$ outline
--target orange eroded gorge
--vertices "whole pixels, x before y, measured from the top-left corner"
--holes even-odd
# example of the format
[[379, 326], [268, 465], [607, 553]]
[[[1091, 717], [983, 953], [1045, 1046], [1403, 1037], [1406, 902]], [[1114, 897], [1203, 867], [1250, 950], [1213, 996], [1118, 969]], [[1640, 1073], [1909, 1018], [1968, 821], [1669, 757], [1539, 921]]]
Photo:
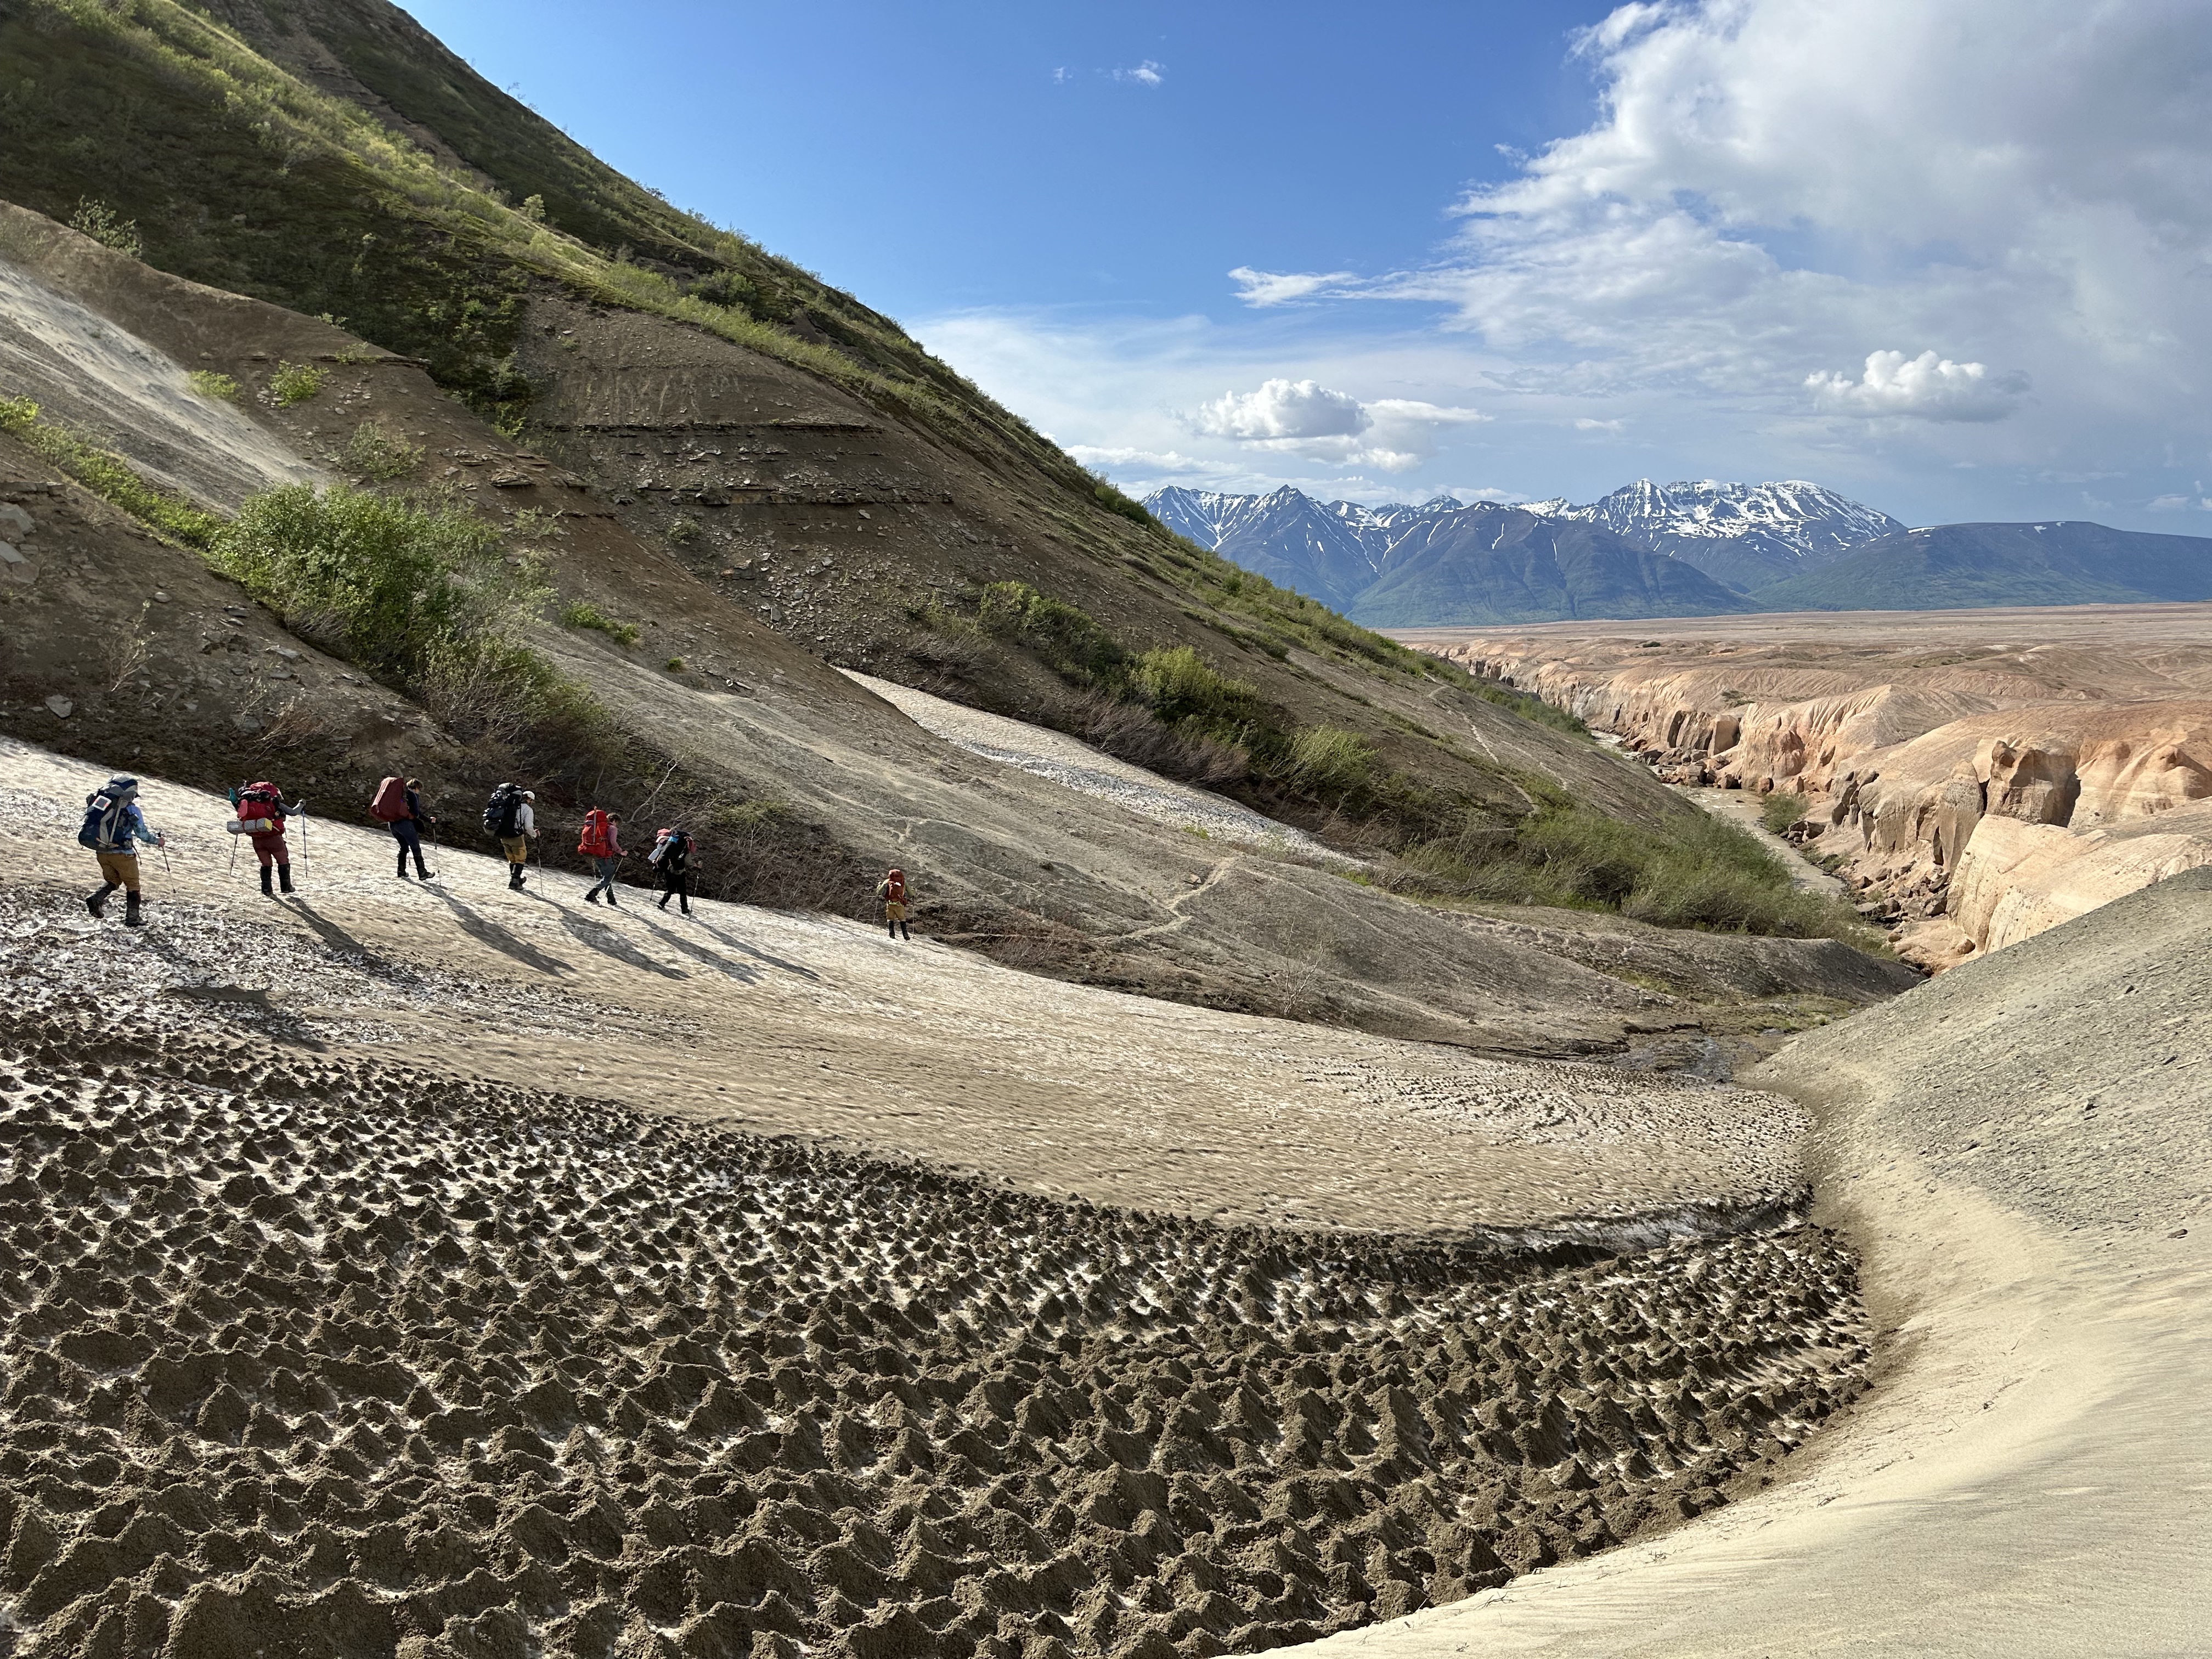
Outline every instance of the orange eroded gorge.
[[1936, 969], [2014, 942], [2185, 868], [2212, 862], [2212, 604], [1807, 614], [1551, 624], [1513, 631], [1403, 630], [1397, 637], [1573, 712], [1677, 783], [1804, 794], [1809, 805], [1790, 834], [1857, 889], [1863, 907], [1896, 926], [1899, 954]]

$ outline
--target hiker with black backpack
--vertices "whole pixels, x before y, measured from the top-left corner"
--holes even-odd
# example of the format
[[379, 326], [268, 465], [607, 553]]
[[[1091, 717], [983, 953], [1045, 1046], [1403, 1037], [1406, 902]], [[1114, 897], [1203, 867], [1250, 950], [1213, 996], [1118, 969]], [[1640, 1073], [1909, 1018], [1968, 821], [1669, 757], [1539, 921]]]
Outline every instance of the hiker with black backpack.
[[393, 776], [383, 779], [370, 805], [372, 817], [387, 824], [398, 842], [397, 874], [402, 880], [407, 878], [407, 863], [411, 852], [418, 877], [425, 881], [432, 878], [424, 863], [421, 845], [421, 831], [434, 829], [435, 818], [426, 811], [419, 793], [419, 780]]
[[672, 827], [659, 830], [653, 849], [648, 856], [648, 862], [658, 871], [662, 890], [658, 908], [665, 911], [671, 896], [678, 898], [682, 915], [690, 915], [689, 902], [693, 844], [686, 830]]
[[906, 878], [902, 869], [894, 867], [890, 869], [885, 878], [877, 885], [876, 895], [884, 903], [888, 933], [890, 938], [911, 940], [911, 934], [908, 928], [908, 890]]
[[483, 816], [484, 830], [498, 839], [510, 869], [509, 890], [520, 890], [526, 885], [526, 868], [529, 855], [529, 840], [534, 834], [534, 793], [507, 781], [498, 786], [492, 793]]
[[165, 846], [165, 836], [150, 829], [137, 800], [139, 785], [136, 777], [118, 775], [88, 797], [78, 842], [96, 855], [103, 885], [85, 897], [86, 908], [95, 919], [103, 918], [106, 902], [119, 886], [126, 892], [125, 926], [135, 927], [143, 925], [137, 845]]
[[599, 880], [586, 893], [586, 902], [597, 903], [603, 892], [609, 905], [618, 908], [615, 890], [615, 878], [625, 853], [619, 842], [620, 816], [595, 807], [586, 811], [577, 852], [591, 859]]
[[264, 781], [246, 785], [230, 793], [236, 817], [227, 827], [233, 834], [247, 834], [259, 864], [260, 890], [264, 896], [272, 896], [272, 869], [284, 895], [294, 892], [285, 830], [288, 819], [304, 811], [305, 801], [286, 805], [276, 784]]

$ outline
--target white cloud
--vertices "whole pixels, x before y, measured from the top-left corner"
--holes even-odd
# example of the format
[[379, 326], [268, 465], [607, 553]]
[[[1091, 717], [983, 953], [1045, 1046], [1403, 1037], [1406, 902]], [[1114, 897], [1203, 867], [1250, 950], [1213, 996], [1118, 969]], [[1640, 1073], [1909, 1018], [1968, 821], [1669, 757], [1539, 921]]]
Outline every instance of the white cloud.
[[1413, 471], [1434, 453], [1438, 428], [1480, 422], [1490, 418], [1478, 410], [1416, 399], [1385, 398], [1365, 402], [1310, 379], [1294, 381], [1279, 377], [1249, 392], [1230, 392], [1203, 404], [1186, 417], [1192, 431], [1346, 466], [1367, 466], [1394, 474]]
[[1195, 430], [1210, 434], [1246, 440], [1297, 440], [1348, 436], [1364, 432], [1373, 422], [1358, 399], [1309, 380], [1296, 381], [1273, 378], [1252, 392], [1225, 394], [1194, 410], [1190, 422]]
[[1239, 285], [1237, 297], [1244, 303], [1257, 307], [1277, 306], [1319, 296], [1333, 296], [1347, 291], [1346, 285], [1354, 282], [1354, 273], [1342, 271], [1325, 273], [1271, 273], [1241, 265], [1226, 273]]
[[1066, 447], [1067, 453], [1085, 467], [1158, 473], [1198, 473], [1208, 471], [1211, 464], [1173, 451], [1156, 452], [1126, 447], [1100, 447], [1073, 443]]
[[1990, 422], [2011, 415], [2027, 391], [2027, 378], [2021, 374], [1993, 374], [1980, 362], [1955, 362], [1930, 349], [1910, 360], [1899, 350], [1878, 350], [1867, 356], [1862, 377], [1855, 381], [1844, 373], [1814, 373], [1804, 381], [1817, 407], [1837, 412], [1869, 416], [1902, 416], [1936, 421]]
[[1165, 76], [1165, 66], [1153, 60], [1146, 59], [1133, 68], [1116, 68], [1112, 73], [1114, 79], [1120, 82], [1139, 83], [1152, 88], [1162, 85]]
[[1584, 416], [1575, 418], [1572, 423], [1576, 430], [1588, 432], [1601, 432], [1618, 434], [1624, 431], [1626, 422], [1620, 419], [1600, 419]]
[[2212, 511], [2212, 497], [2197, 496], [2185, 493], [2169, 493], [2154, 497], [2147, 504], [2148, 511], [2166, 512], [2197, 510]]

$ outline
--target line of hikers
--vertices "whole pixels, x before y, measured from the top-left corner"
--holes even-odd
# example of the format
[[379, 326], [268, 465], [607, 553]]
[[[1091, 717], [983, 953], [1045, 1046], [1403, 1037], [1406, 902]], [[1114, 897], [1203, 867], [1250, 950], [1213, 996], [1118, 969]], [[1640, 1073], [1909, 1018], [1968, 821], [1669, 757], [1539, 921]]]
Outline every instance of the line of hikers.
[[[167, 837], [149, 826], [138, 800], [139, 781], [119, 775], [88, 797], [79, 842], [95, 854], [103, 884], [83, 901], [96, 919], [118, 887], [126, 892], [125, 926], [143, 926], [137, 848], [145, 844], [165, 849]], [[300, 818], [304, 856], [306, 800], [286, 804], [276, 785], [263, 780], [229, 791], [234, 816], [225, 828], [246, 837], [258, 860], [262, 894], [294, 893], [287, 830], [290, 819]], [[419, 880], [434, 879], [422, 854], [422, 832], [434, 834], [438, 819], [425, 807], [416, 778], [383, 778], [370, 802], [370, 817], [388, 826], [396, 842], [396, 875], [406, 880], [410, 857]], [[509, 890], [525, 889], [531, 842], [537, 835], [534, 792], [505, 781], [494, 789], [483, 814], [483, 829], [498, 841], [509, 867]], [[627, 851], [621, 844], [621, 815], [593, 806], [585, 816], [577, 853], [591, 860], [597, 880], [586, 894], [586, 902], [617, 906], [616, 879]], [[660, 827], [647, 860], [658, 875], [662, 911], [673, 896], [688, 916], [696, 846], [680, 826]], [[876, 888], [890, 938], [910, 939], [907, 881], [902, 869], [892, 867]]]

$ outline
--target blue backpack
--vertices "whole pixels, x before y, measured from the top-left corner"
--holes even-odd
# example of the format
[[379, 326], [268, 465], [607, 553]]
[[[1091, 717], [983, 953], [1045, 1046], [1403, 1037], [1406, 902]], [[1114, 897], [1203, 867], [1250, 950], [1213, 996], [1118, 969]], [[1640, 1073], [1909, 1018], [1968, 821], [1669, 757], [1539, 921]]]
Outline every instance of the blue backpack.
[[80, 845], [93, 850], [112, 849], [126, 844], [125, 815], [138, 789], [137, 780], [118, 776], [88, 798], [86, 815], [78, 836]]

